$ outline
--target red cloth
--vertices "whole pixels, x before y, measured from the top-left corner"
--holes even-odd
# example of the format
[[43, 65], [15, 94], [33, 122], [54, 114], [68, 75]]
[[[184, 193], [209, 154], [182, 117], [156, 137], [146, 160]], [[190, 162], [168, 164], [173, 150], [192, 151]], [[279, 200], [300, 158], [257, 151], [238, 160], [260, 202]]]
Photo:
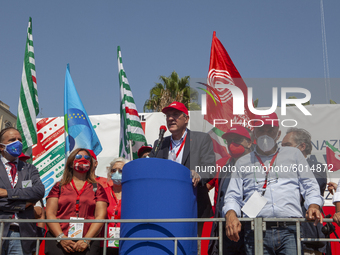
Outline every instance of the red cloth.
[[214, 205], [212, 206], [213, 212], [214, 216], [215, 215], [217, 199], [218, 195], [218, 191], [219, 189], [218, 184], [219, 172], [217, 172], [214, 178], [209, 181], [208, 184], [212, 186], [213, 187], [215, 187], [214, 198]]
[[[232, 123], [246, 123], [251, 119], [253, 119], [253, 114], [249, 111], [247, 101], [248, 103], [247, 94], [247, 86], [241, 76], [224, 47], [216, 36], [216, 32], [214, 30], [211, 47], [210, 60], [208, 76], [208, 82], [207, 87], [208, 91], [212, 93], [213, 97], [207, 96], [206, 101], [207, 113], [203, 118], [213, 125], [216, 119], [221, 119], [229, 121], [222, 124], [220, 123], [213, 126], [225, 132], [227, 132], [230, 128]], [[236, 114], [233, 103], [234, 100], [243, 103], [243, 109], [237, 109], [242, 111], [242, 115]], [[243, 102], [239, 100], [240, 98], [232, 94], [231, 90], [226, 87], [229, 86], [233, 87], [243, 94]], [[223, 83], [225, 88], [216, 89], [217, 85]]]
[[[339, 242], [331, 242], [331, 246], [332, 254], [340, 254], [340, 246]], [[335, 207], [333, 206], [325, 206], [324, 205], [323, 210], [325, 214], [325, 215], [330, 214], [333, 216], [334, 216], [335, 212]], [[339, 236], [340, 231], [340, 227], [335, 223], [334, 222], [332, 223], [335, 227], [335, 231]], [[333, 232], [330, 236], [330, 238], [334, 238], [335, 239], [337, 238]], [[326, 223], [322, 224], [325, 225], [326, 225]]]
[[103, 187], [104, 188], [111, 187], [113, 185], [113, 181], [111, 180], [106, 179], [108, 178], [102, 177], [96, 177], [95, 179], [97, 183], [101, 184]]
[[[70, 219], [70, 217], [76, 217], [76, 205], [77, 193], [71, 185], [70, 183], [62, 186], [60, 191], [59, 185], [58, 181], [51, 190], [47, 198], [55, 197], [59, 198], [58, 201], [58, 209], [56, 217], [59, 219]], [[95, 207], [97, 201], [101, 201], [109, 203], [106, 193], [103, 187], [99, 184], [97, 184], [97, 188], [96, 195], [93, 191], [93, 186], [90, 182], [86, 187], [84, 191], [81, 195], [79, 199], [79, 218], [94, 219]], [[69, 225], [68, 223], [60, 223], [63, 232], [67, 237], [68, 233]], [[89, 228], [92, 223], [84, 223], [84, 229], [83, 236], [85, 236]]]
[[[104, 189], [106, 193], [109, 201], [109, 205], [107, 209], [107, 210], [108, 216], [107, 214], [108, 219], [121, 219], [121, 200], [118, 200], [115, 195], [113, 191], [112, 192], [112, 187], [108, 187]], [[109, 228], [112, 227], [120, 227], [120, 223], [108, 223], [107, 236], [108, 238], [109, 236]]]

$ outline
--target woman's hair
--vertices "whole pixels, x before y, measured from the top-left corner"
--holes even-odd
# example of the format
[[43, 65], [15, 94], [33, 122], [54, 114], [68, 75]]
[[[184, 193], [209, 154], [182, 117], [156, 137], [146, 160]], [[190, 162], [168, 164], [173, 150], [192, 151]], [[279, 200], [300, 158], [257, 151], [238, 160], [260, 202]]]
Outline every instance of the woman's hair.
[[[65, 185], [71, 182], [71, 181], [73, 177], [73, 162], [75, 158], [75, 156], [81, 151], [85, 151], [91, 158], [91, 155], [87, 149], [81, 148], [77, 148], [79, 149], [75, 149], [69, 156], [67, 160], [62, 178], [60, 182], [61, 185]], [[86, 178], [87, 182], [91, 183], [95, 183], [95, 176], [93, 172], [91, 170], [93, 166], [93, 162], [92, 160], [88, 160], [90, 161], [90, 170], [86, 172]]]
[[125, 165], [127, 163], [131, 161], [122, 157], [117, 157], [119, 158], [116, 158], [112, 161], [111, 161], [109, 166], [107, 168], [107, 178], [110, 179], [111, 179], [111, 170], [115, 163], [117, 162], [121, 162]]

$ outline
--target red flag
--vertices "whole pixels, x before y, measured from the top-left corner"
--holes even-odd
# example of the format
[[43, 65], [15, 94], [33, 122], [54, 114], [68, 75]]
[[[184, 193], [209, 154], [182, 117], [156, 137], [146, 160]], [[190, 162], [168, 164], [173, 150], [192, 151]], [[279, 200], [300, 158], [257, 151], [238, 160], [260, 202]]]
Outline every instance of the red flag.
[[329, 171], [335, 171], [340, 170], [340, 151], [330, 144], [330, 143], [326, 141], [326, 146], [327, 144], [326, 150], [327, 164]]
[[[207, 88], [210, 93], [207, 97], [207, 113], [204, 118], [210, 123], [214, 125], [214, 121], [214, 120], [225, 120], [223, 121], [215, 121], [217, 124], [215, 126], [222, 131], [227, 132], [231, 126], [231, 120], [233, 124], [239, 123], [248, 127], [247, 123], [253, 115], [250, 112], [247, 105], [247, 87], [242, 78], [222, 44], [216, 36], [216, 32], [214, 30], [211, 49], [210, 62], [208, 77], [208, 84]], [[233, 97], [231, 91], [226, 88], [215, 88], [218, 83], [237, 86], [243, 92], [244, 100], [244, 115], [233, 115]]]

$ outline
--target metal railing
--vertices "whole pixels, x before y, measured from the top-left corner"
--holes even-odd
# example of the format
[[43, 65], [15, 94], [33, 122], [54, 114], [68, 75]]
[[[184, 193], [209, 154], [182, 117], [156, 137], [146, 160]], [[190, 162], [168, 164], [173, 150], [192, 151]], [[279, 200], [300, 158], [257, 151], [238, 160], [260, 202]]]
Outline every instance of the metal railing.
[[[130, 240], [131, 241], [162, 241], [166, 240], [174, 242], [174, 255], [177, 255], [178, 241], [188, 240], [218, 240], [219, 244], [219, 255], [223, 255], [223, 230], [224, 232], [223, 226], [224, 218], [183, 218], [181, 219], [126, 219], [112, 220], [108, 219], [102, 220], [70, 220], [58, 219], [52, 220], [30, 219], [15, 219], [15, 223], [71, 223], [77, 222], [78, 223], [104, 223], [104, 237], [85, 238], [83, 239], [94, 241], [92, 240], [104, 241], [103, 251], [103, 255], [106, 255], [107, 241], [111, 239], [107, 237], [108, 223], [159, 223], [204, 222], [218, 222], [218, 237], [139, 237], [125, 237], [115, 238], [115, 240], [124, 241]], [[327, 241], [331, 242], [336, 241], [340, 241], [339, 239], [323, 238], [301, 238], [300, 231], [300, 222], [306, 222], [306, 219], [302, 218], [239, 218], [240, 221], [250, 221], [251, 223], [252, 230], [254, 230], [254, 242], [255, 255], [263, 255], [263, 231], [266, 231], [266, 222], [296, 222], [297, 242], [297, 254], [301, 255], [301, 241], [307, 242], [320, 241]], [[4, 223], [13, 223], [13, 219], [0, 219], [0, 242], [7, 240], [36, 240], [36, 251], [39, 251], [40, 241], [45, 240], [73, 240], [76, 238], [40, 237], [3, 237]], [[333, 222], [333, 220], [324, 218], [324, 222]], [[3, 249], [0, 249], [0, 255], [1, 255]]]

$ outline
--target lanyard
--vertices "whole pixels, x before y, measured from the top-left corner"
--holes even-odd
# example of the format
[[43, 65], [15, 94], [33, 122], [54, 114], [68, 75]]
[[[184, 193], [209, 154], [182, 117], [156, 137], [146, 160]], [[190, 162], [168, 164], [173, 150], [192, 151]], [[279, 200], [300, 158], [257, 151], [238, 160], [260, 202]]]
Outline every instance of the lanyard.
[[256, 154], [255, 155], [260, 164], [262, 165], [265, 170], [266, 168], [266, 173], [265, 180], [264, 184], [262, 188], [264, 189], [262, 193], [262, 197], [264, 195], [267, 187], [268, 177], [269, 171], [270, 169], [273, 165], [275, 161], [279, 151], [277, 151], [274, 155], [270, 163], [269, 168], [266, 167], [268, 166], [265, 166], [261, 158]]
[[[181, 145], [178, 150], [176, 154], [176, 158], [177, 158], [181, 151], [184, 145], [186, 140], [187, 134], [186, 134], [181, 144]], [[172, 141], [170, 144], [170, 150], [172, 150]]]
[[76, 205], [76, 214], [78, 218], [79, 214], [79, 200], [80, 196], [84, 191], [87, 185], [87, 181], [85, 181], [85, 183], [81, 190], [79, 191], [81, 192], [78, 191], [74, 182], [72, 178], [72, 182], [71, 180], [72, 185], [74, 188], [77, 194]]
[[[114, 211], [114, 219], [120, 219], [121, 213], [121, 200], [118, 200], [115, 195], [113, 191], [112, 193], [112, 190], [110, 190], [111, 194], [114, 199], [116, 203], [116, 205]], [[117, 224], [118, 223], [115, 223], [115, 227]]]

